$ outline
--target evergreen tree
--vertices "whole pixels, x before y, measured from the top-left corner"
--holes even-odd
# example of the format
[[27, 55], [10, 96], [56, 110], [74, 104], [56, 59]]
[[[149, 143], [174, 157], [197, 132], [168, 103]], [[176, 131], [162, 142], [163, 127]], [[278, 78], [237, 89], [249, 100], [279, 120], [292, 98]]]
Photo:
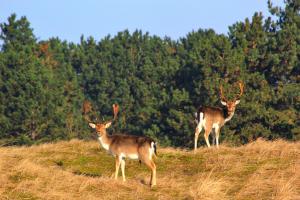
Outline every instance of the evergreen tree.
[[29, 144], [64, 139], [93, 137], [81, 112], [81, 106], [84, 99], [91, 101], [94, 111], [93, 116], [94, 120], [110, 120], [112, 116], [112, 104], [117, 102], [120, 106], [119, 117], [110, 131], [149, 136], [159, 141], [161, 145], [192, 146], [195, 126], [193, 114], [199, 105], [220, 106], [219, 86], [222, 85], [228, 99], [234, 98], [239, 89], [233, 85], [238, 81], [243, 81], [245, 85], [245, 92], [233, 118], [221, 129], [221, 140], [236, 144], [243, 144], [261, 137], [269, 139], [284, 138], [291, 140], [299, 140], [300, 134], [300, 7], [298, 0], [285, 0], [285, 8], [275, 7], [268, 1], [269, 10], [273, 17], [265, 17], [260, 13], [254, 13], [252, 18], [236, 23], [229, 27], [229, 35], [217, 34], [213, 29], [193, 31], [175, 42], [168, 37], [162, 38], [137, 30], [131, 33], [127, 30], [120, 32], [114, 37], [109, 35], [97, 42], [93, 37], [81, 37], [79, 44], [69, 43], [58, 38], [52, 38], [42, 41], [37, 40], [25, 16], [18, 19], [14, 13], [5, 22], [1, 23], [0, 41], [1, 45], [0, 58], [0, 142], [10, 144]]

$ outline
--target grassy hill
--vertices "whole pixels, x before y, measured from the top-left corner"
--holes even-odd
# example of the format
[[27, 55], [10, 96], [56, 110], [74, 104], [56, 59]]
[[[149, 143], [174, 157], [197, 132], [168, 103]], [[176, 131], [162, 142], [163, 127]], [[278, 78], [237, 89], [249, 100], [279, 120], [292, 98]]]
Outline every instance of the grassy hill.
[[117, 182], [111, 176], [114, 172], [114, 158], [106, 153], [101, 149], [96, 141], [89, 142], [76, 140], [29, 147], [16, 147], [0, 148], [0, 199], [215, 199], [296, 199], [300, 197], [300, 142], [294, 143], [283, 141], [268, 142], [260, 140], [242, 147], [228, 147], [224, 145], [217, 149], [200, 148], [195, 154], [191, 151], [179, 149], [165, 148], [158, 148], [157, 169], [157, 187], [151, 190], [148, 185], [151, 171], [136, 161], [127, 160], [126, 165], [127, 182], [123, 183], [120, 176]]

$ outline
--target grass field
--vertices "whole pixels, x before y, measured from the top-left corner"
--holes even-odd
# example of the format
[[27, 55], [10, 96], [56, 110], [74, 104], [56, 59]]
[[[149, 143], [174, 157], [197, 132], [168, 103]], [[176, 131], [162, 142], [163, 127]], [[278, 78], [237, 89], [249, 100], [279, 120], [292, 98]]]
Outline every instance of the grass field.
[[29, 147], [10, 147], [0, 148], [0, 199], [137, 199], [233, 199], [248, 200], [269, 199], [300, 199], [300, 142], [294, 143], [283, 141], [266, 142], [262, 140], [240, 147], [230, 147], [222, 146], [218, 149], [202, 147], [195, 154], [191, 151], [182, 149], [158, 148], [157, 169], [157, 187], [149, 189], [150, 170], [136, 161], [126, 160], [126, 172], [127, 180], [124, 184], [120, 178], [116, 181], [111, 177], [114, 172], [114, 158], [106, 153], [101, 149], [96, 141], [89, 142], [77, 140], [68, 141]]

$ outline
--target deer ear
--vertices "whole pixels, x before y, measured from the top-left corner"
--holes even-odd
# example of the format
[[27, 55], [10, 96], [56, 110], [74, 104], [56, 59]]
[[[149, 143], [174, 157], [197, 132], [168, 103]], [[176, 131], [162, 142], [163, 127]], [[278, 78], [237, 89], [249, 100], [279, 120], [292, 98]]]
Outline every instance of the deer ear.
[[96, 125], [93, 123], [89, 123], [89, 126], [94, 129], [96, 128]]
[[235, 106], [236, 105], [240, 103], [240, 100], [236, 100], [235, 102]]
[[105, 124], [105, 128], [109, 128], [111, 126], [112, 122], [109, 122]]
[[226, 102], [221, 100], [221, 104], [225, 106], [228, 104]]
[[196, 111], [194, 114], [195, 120], [198, 116], [198, 113]]

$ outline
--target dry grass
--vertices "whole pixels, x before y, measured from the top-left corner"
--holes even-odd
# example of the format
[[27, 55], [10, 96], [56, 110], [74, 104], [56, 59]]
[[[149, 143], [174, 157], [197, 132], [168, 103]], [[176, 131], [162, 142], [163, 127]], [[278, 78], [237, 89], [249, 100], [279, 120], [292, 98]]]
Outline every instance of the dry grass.
[[300, 193], [300, 165], [300, 142], [294, 143], [283, 141], [268, 142], [260, 140], [245, 146], [235, 148], [223, 146], [218, 149], [201, 148], [195, 153], [185, 150], [168, 148], [158, 150], [159, 155], [156, 161], [158, 168], [157, 187], [151, 190], [148, 186], [150, 171], [136, 161], [126, 161], [127, 182], [123, 183], [120, 178], [117, 182], [110, 177], [114, 171], [114, 158], [104, 152], [99, 146], [97, 142], [87, 142], [76, 140], [71, 141], [28, 147], [18, 147], [0, 148], [0, 199], [208, 199], [299, 199]]

